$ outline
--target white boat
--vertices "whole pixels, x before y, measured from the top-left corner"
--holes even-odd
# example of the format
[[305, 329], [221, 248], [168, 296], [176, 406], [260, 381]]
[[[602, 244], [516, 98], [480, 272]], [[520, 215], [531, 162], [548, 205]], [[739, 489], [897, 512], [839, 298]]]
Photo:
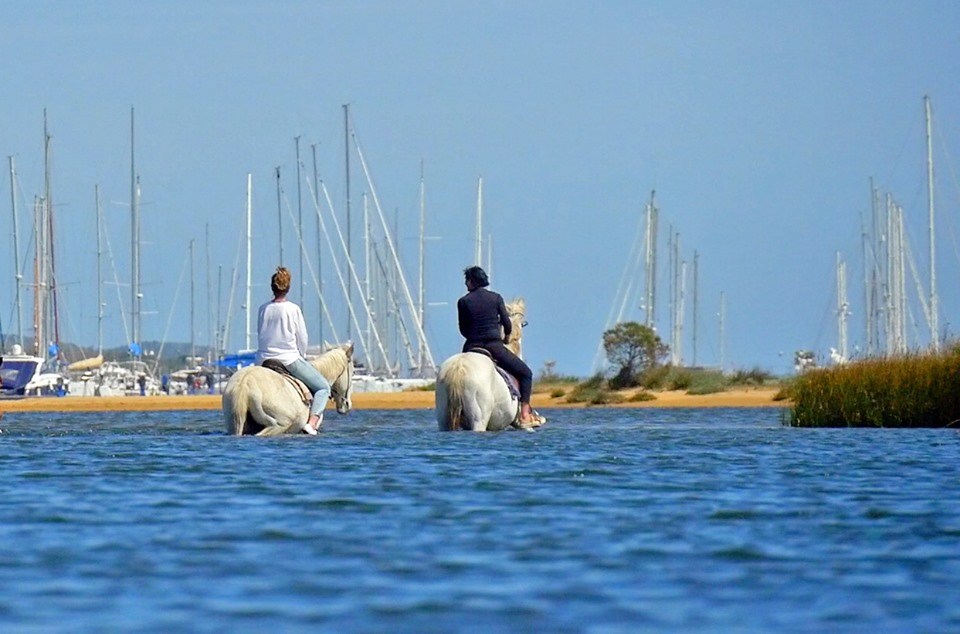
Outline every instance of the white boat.
[[22, 349], [18, 344], [14, 344], [11, 353], [3, 355], [0, 361], [0, 394], [7, 396], [63, 396], [69, 393], [70, 387], [70, 380], [62, 375], [47, 368], [42, 357], [24, 354]]
[[72, 380], [69, 395], [74, 396], [123, 396], [156, 395], [161, 393], [161, 387], [159, 382], [153, 375], [148, 365], [140, 361], [129, 361], [125, 362], [105, 361], [98, 368], [86, 370]]

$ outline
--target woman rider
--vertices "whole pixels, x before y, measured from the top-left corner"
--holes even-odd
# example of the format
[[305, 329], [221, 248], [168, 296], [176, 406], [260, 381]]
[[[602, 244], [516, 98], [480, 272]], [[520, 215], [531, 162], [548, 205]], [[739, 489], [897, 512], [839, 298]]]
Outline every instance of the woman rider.
[[323, 375], [305, 359], [308, 339], [303, 315], [299, 306], [287, 299], [292, 277], [289, 270], [280, 266], [271, 278], [271, 289], [274, 295], [273, 300], [262, 305], [258, 312], [258, 348], [256, 360], [261, 366], [267, 359], [274, 359], [282, 363], [291, 374], [302, 381], [308, 388], [313, 396], [308, 419], [303, 424], [302, 431], [315, 436], [322, 423], [323, 412], [330, 394], [330, 385]]
[[486, 288], [490, 284], [486, 273], [480, 266], [471, 266], [464, 270], [465, 282], [468, 292], [458, 300], [458, 319], [460, 332], [466, 339], [463, 348], [464, 352], [477, 348], [482, 348], [488, 351], [497, 364], [516, 378], [519, 384], [521, 412], [519, 422], [525, 424], [536, 422], [530, 403], [532, 389], [533, 375], [531, 370], [524, 361], [510, 351], [504, 344], [508, 339], [513, 329], [502, 296]]

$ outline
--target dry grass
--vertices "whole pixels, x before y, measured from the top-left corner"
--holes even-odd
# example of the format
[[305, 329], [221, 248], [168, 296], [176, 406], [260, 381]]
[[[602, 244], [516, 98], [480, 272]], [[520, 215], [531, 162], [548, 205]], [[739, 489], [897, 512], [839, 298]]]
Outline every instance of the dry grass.
[[960, 351], [955, 349], [939, 355], [912, 355], [889, 359], [871, 359], [829, 369], [811, 371], [798, 378], [786, 391], [794, 403], [790, 424], [801, 427], [945, 427], [960, 425]]

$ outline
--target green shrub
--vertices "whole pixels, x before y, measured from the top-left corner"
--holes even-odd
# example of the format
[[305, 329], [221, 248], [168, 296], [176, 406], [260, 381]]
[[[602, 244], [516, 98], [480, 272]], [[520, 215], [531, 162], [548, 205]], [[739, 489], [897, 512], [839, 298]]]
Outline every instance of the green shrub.
[[660, 389], [664, 387], [666, 379], [671, 370], [670, 366], [662, 365], [657, 365], [643, 371], [638, 378], [639, 384], [642, 387], [649, 390], [654, 389]]
[[558, 398], [563, 397], [566, 393], [565, 389], [559, 388], [554, 388], [550, 393], [550, 397], [553, 398]]
[[597, 390], [592, 396], [592, 397], [588, 402], [593, 405], [600, 405], [621, 403], [624, 401], [624, 397], [619, 393], [606, 390]]
[[733, 373], [729, 380], [729, 385], [746, 385], [763, 386], [768, 382], [777, 379], [772, 374], [757, 367], [747, 370], [738, 370]]
[[615, 399], [623, 399], [615, 393], [610, 392], [606, 381], [601, 374], [598, 373], [575, 386], [566, 397], [566, 401], [570, 403], [579, 403], [602, 404], [613, 402], [620, 402]]
[[643, 402], [647, 401], [656, 400], [656, 396], [648, 391], [646, 390], [640, 390], [632, 395], [628, 400], [630, 402]]
[[707, 370], [693, 373], [691, 384], [687, 389], [687, 394], [700, 395], [711, 394], [725, 391], [729, 386], [728, 380], [721, 371]]

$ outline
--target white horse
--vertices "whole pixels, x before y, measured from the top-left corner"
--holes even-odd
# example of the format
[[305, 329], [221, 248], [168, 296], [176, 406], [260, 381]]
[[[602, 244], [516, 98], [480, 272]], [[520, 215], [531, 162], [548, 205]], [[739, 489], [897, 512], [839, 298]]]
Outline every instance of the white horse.
[[[435, 395], [435, 411], [440, 431], [460, 430], [485, 431], [499, 431], [513, 426], [519, 419], [520, 403], [513, 395], [490, 357], [481, 353], [467, 352], [453, 355], [443, 362], [438, 373]], [[522, 328], [525, 324], [525, 301], [521, 298], [505, 304], [512, 326], [512, 331], [506, 346], [521, 359]], [[535, 427], [543, 424], [546, 419], [536, 414], [537, 422], [525, 426]]]
[[[222, 404], [227, 433], [234, 435], [276, 435], [299, 431], [309, 416], [309, 406], [303, 402], [302, 394], [288, 379], [277, 372], [261, 366], [248, 366], [237, 371], [229, 380], [224, 390]], [[353, 365], [353, 343], [333, 347], [310, 362], [331, 384], [331, 397], [334, 401], [338, 413], [347, 414], [351, 408]]]

